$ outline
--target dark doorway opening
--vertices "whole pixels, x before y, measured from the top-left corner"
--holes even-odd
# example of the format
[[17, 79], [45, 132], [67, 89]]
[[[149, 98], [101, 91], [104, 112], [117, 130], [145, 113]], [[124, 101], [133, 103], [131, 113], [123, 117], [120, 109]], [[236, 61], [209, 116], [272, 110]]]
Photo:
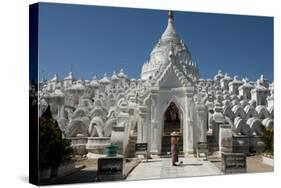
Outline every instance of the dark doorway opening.
[[162, 140], [161, 155], [170, 155], [171, 147], [171, 133], [175, 131], [179, 133], [179, 139], [177, 147], [178, 149], [178, 153], [181, 154], [183, 153], [183, 140], [182, 136], [181, 119], [181, 115], [179, 110], [175, 103], [171, 102], [164, 114], [164, 125], [163, 129]]

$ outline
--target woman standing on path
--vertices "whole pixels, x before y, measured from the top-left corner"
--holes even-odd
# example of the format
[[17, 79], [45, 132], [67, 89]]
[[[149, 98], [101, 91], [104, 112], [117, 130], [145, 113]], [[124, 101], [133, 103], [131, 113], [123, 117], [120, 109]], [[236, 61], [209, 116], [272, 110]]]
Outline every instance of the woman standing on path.
[[173, 166], [177, 166], [176, 162], [178, 162], [178, 151], [177, 147], [178, 139], [178, 133], [174, 131], [174, 132], [171, 133], [171, 148], [172, 164]]

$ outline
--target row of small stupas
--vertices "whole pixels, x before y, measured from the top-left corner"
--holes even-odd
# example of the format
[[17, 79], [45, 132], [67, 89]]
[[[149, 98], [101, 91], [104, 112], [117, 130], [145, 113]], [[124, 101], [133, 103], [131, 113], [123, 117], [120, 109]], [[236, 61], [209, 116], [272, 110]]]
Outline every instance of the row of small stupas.
[[267, 128], [273, 128], [274, 104], [273, 106], [274, 92], [274, 87], [273, 83], [271, 83], [261, 75], [257, 81], [249, 81], [246, 77], [241, 80], [235, 75], [232, 79], [228, 74], [224, 74], [220, 71], [218, 71], [217, 75], [214, 76], [214, 80], [208, 79], [207, 80], [199, 79], [198, 84], [198, 89], [200, 94], [201, 92], [203, 97], [207, 95], [204, 99], [204, 103], [208, 106], [209, 111], [220, 111], [226, 118], [229, 123], [233, 128], [233, 134], [240, 135], [246, 135], [253, 136], [255, 135], [262, 136], [261, 124]]
[[[257, 81], [249, 81], [246, 77], [241, 80], [236, 76], [231, 77], [227, 74], [224, 74], [219, 70], [216, 76], [215, 74], [214, 79], [201, 79], [197, 80], [198, 93], [201, 93], [203, 99], [205, 95], [205, 100], [204, 102], [210, 110], [215, 107], [215, 103], [222, 106], [224, 115], [229, 116], [234, 122], [234, 118], [238, 116], [246, 120], [252, 117], [256, 117], [262, 120], [268, 118], [273, 119], [273, 83], [270, 83], [262, 74]], [[69, 106], [77, 107], [79, 103], [79, 99], [75, 100], [67, 100], [70, 96], [74, 96], [74, 93], [79, 94], [81, 98], [85, 98], [94, 99], [98, 94], [101, 95], [112, 93], [124, 93], [129, 94], [127, 90], [139, 90], [145, 88], [145, 82], [140, 79], [139, 80], [133, 79], [129, 79], [122, 68], [118, 74], [114, 72], [111, 77], [105, 73], [103, 78], [99, 79], [95, 76], [90, 80], [77, 80], [71, 71], [63, 80], [60, 80], [57, 74], [51, 79], [41, 83], [39, 95], [44, 98], [49, 97], [65, 97], [65, 103]]]

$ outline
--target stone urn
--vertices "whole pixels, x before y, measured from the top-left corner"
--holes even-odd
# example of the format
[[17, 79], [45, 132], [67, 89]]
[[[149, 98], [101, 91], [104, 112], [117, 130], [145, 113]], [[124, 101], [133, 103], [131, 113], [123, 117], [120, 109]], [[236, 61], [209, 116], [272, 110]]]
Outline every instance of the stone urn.
[[105, 152], [106, 156], [109, 157], [116, 157], [117, 155], [118, 146], [113, 144], [110, 144], [110, 145], [106, 147]]

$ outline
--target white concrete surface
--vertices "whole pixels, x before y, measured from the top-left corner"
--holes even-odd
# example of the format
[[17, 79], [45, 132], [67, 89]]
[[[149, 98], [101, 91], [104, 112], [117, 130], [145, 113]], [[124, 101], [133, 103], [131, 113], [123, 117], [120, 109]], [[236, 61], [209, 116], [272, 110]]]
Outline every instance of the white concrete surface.
[[141, 163], [128, 175], [127, 180], [134, 180], [151, 179], [168, 178], [187, 177], [200, 176], [215, 175], [219, 175], [223, 174], [215, 165], [208, 161], [204, 161], [203, 159], [198, 160], [198, 159], [191, 157], [193, 158], [180, 158], [180, 161], [184, 162], [183, 163], [183, 164], [179, 166], [172, 166], [170, 158], [153, 159], [146, 162], [144, 161]]

